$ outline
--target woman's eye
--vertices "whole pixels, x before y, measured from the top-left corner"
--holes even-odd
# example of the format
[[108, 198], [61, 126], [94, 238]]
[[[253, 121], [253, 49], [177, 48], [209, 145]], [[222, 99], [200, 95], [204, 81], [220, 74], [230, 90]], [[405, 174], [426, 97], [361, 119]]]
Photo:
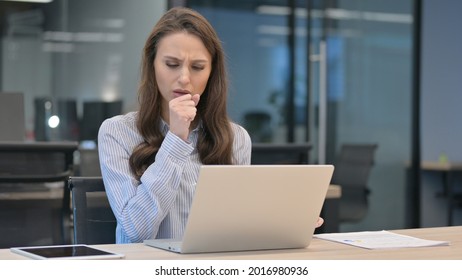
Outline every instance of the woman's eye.
[[195, 70], [199, 71], [204, 69], [204, 66], [199, 65], [191, 67]]
[[167, 67], [172, 68], [174, 68], [178, 66], [178, 64], [176, 63], [170, 63], [168, 62], [166, 63]]

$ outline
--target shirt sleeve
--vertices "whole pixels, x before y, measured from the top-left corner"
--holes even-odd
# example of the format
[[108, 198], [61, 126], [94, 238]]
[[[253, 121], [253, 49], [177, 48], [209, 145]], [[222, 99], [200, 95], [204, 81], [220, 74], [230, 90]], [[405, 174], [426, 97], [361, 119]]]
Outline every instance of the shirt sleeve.
[[139, 242], [156, 236], [159, 226], [173, 205], [180, 183], [181, 174], [188, 157], [194, 149], [191, 144], [186, 143], [176, 136], [170, 133], [167, 134], [156, 156], [155, 161], [144, 173], [139, 182], [133, 175], [129, 167], [129, 158], [134, 148], [142, 141], [135, 128], [126, 124], [119, 118], [113, 118], [105, 121], [100, 128], [98, 138], [98, 145], [101, 170], [110, 204], [117, 219], [118, 225], [128, 239], [120, 242]]

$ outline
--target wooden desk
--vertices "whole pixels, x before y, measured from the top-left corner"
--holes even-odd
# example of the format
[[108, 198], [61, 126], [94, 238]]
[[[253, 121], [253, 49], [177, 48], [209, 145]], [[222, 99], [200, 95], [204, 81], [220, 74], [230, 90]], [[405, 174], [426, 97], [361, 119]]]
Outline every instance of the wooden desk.
[[421, 165], [421, 169], [423, 170], [436, 171], [462, 171], [462, 163], [456, 162], [457, 163], [448, 162], [428, 161], [423, 161]]
[[340, 198], [342, 193], [341, 191], [341, 187], [342, 186], [338, 185], [331, 184], [328, 189], [326, 196], [326, 199], [338, 199]]
[[447, 198], [447, 225], [450, 226], [452, 225], [453, 217], [453, 209], [455, 204], [454, 199], [455, 195], [453, 189], [453, 185], [452, 178], [451, 174], [455, 172], [462, 172], [462, 163], [447, 162], [431, 161], [423, 161], [421, 164], [421, 168], [423, 171], [440, 172], [442, 175], [443, 190], [442, 195]]
[[[462, 226], [456, 226], [454, 227], [446, 227], [399, 230], [393, 230], [393, 232], [426, 239], [446, 241], [450, 241], [450, 245], [446, 246], [415, 248], [389, 249], [383, 250], [370, 250], [338, 243], [317, 239], [313, 239], [309, 247], [302, 249], [280, 250], [270, 250], [239, 252], [217, 253], [189, 254], [179, 254], [153, 248], [140, 243], [132, 244], [119, 244], [97, 245], [97, 247], [125, 254], [125, 259], [132, 260], [153, 260], [157, 259], [166, 260], [203, 260], [207, 259], [212, 260], [288, 260], [369, 260], [399, 260], [403, 259], [414, 260], [444, 260], [453, 259], [462, 260]], [[0, 249], [0, 260], [13, 259], [28, 259], [13, 253], [8, 249]]]

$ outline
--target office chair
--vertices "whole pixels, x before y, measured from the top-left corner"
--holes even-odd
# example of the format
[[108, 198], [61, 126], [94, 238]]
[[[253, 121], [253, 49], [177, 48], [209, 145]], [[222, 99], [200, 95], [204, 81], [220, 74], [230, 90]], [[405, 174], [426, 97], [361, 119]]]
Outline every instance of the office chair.
[[73, 221], [74, 244], [111, 244], [115, 243], [115, 231], [117, 222], [110, 206], [107, 198], [103, 181], [101, 177], [70, 177], [68, 181], [68, 186], [72, 194]]
[[245, 113], [244, 118], [244, 126], [247, 130], [253, 142], [271, 142], [272, 138], [273, 138], [271, 124], [271, 116], [268, 112], [255, 111]]
[[335, 168], [331, 184], [341, 185], [342, 193], [339, 203], [339, 219], [340, 223], [345, 222], [357, 222], [363, 219], [367, 213], [368, 209], [368, 196], [370, 192], [368, 185], [369, 175], [374, 163], [374, 157], [378, 144], [342, 144], [340, 152], [335, 164]]
[[[70, 242], [70, 233], [67, 232], [70, 219], [70, 194], [66, 186], [68, 177], [73, 174], [73, 154], [78, 148], [78, 143], [65, 141], [61, 142], [35, 142], [13, 141], [0, 141], [0, 191], [9, 195], [2, 197], [0, 205], [2, 222], [0, 228], [3, 236], [8, 236], [0, 241], [0, 246], [16, 246], [61, 244]], [[30, 226], [34, 231], [27, 230]]]

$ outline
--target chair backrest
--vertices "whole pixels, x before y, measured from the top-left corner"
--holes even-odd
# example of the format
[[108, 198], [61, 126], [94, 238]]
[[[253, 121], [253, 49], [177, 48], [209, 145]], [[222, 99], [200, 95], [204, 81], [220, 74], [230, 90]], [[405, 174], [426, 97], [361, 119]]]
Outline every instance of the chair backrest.
[[253, 142], [269, 142], [273, 139], [273, 134], [271, 126], [271, 116], [269, 113], [262, 111], [253, 111], [245, 113], [244, 118], [244, 125], [248, 132]]
[[[2, 192], [16, 193], [20, 192], [24, 194], [22, 200], [28, 200], [31, 193], [39, 193], [54, 201], [61, 199], [51, 194], [52, 190], [59, 189], [46, 187], [51, 183], [56, 182], [63, 192], [59, 221], [53, 221], [53, 237], [53, 244], [60, 244], [70, 242], [70, 232], [68, 226], [70, 219], [70, 192], [66, 186], [69, 176], [73, 175], [74, 152], [78, 149], [78, 142], [66, 141], [46, 142], [4, 141], [0, 141], [0, 185], [2, 188]], [[37, 196], [33, 196], [36, 201], [42, 201], [42, 198], [38, 199]], [[44, 207], [51, 203], [43, 201]], [[28, 240], [22, 245], [27, 245]], [[35, 238], [32, 234], [30, 238]], [[5, 224], [1, 227], [7, 227]]]
[[309, 153], [311, 149], [311, 143], [289, 143], [281, 144], [259, 143], [252, 143], [251, 164], [307, 164], [309, 157]]
[[110, 206], [107, 198], [103, 181], [101, 177], [70, 177], [68, 183], [69, 188], [72, 194], [73, 221], [74, 229], [74, 244], [111, 244], [115, 243], [115, 231], [117, 222]]
[[355, 222], [361, 220], [366, 215], [368, 208], [368, 195], [370, 191], [368, 185], [369, 176], [374, 163], [375, 152], [378, 146], [377, 144], [342, 144], [339, 155], [335, 163], [335, 169], [331, 183], [340, 185], [342, 189], [342, 194], [339, 205], [339, 216], [340, 222]]

